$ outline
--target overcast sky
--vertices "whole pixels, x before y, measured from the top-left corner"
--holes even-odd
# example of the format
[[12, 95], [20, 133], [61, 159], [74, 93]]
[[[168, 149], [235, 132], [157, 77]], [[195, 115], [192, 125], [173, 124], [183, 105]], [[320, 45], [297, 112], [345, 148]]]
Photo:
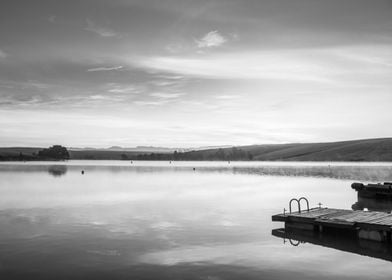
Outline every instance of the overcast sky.
[[83, 147], [131, 146], [142, 145], [185, 147], [231, 144], [235, 145], [296, 142], [312, 142], [384, 137], [392, 137], [392, 0], [214, 0], [210, 1], [172, 0], [42, 0], [38, 1], [2, 0], [0, 12], [0, 146], [46, 146], [54, 144]]

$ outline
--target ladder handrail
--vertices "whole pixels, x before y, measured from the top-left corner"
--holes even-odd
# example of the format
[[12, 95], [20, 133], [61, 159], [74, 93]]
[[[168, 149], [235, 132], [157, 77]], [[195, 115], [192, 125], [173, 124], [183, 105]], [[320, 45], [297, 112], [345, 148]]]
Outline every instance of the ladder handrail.
[[309, 204], [309, 202], [307, 198], [305, 197], [300, 197], [299, 199], [293, 198], [290, 200], [289, 205], [289, 211], [291, 215], [292, 211], [292, 204], [295, 200], [297, 202], [298, 208], [298, 212], [301, 213], [301, 201], [304, 200], [305, 200], [307, 208], [308, 213], [310, 209]]
[[307, 198], [303, 197], [299, 198], [298, 200], [300, 204], [301, 200], [305, 200], [305, 201], [307, 205], [307, 210], [309, 213], [309, 202]]
[[295, 198], [292, 198], [289, 203], [289, 212], [292, 213], [292, 208], [291, 206], [293, 201], [296, 201], [298, 206], [298, 210], [300, 214], [301, 212], [301, 208], [299, 200]]

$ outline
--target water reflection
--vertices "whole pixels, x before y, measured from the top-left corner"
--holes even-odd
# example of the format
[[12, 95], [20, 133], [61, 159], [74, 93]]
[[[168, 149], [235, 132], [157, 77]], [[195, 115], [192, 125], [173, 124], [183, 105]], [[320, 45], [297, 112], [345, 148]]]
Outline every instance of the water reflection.
[[[71, 160], [62, 163], [61, 165], [52, 165], [54, 171], [52, 174], [60, 174], [62, 168], [66, 167], [68, 171], [75, 171], [80, 173], [81, 170], [92, 171], [105, 171], [109, 170], [113, 173], [130, 172], [145, 173], [168, 172], [172, 171], [183, 172], [211, 173], [212, 172], [238, 174], [242, 174], [296, 177], [309, 177], [328, 178], [367, 181], [371, 181], [375, 182], [392, 180], [392, 164], [388, 163], [369, 163], [341, 162], [229, 162], [196, 162], [188, 161], [184, 162], [146, 161], [134, 161], [130, 163], [126, 161], [83, 161]], [[0, 162], [0, 172], [4, 171], [15, 172], [48, 172], [48, 162], [29, 162], [25, 163], [15, 162]]]
[[67, 171], [67, 166], [65, 165], [53, 165], [48, 167], [48, 173], [53, 176], [55, 177], [59, 177], [65, 175]]
[[378, 242], [356, 238], [352, 236], [348, 236], [340, 234], [325, 233], [310, 231], [280, 228], [272, 230], [272, 235], [276, 237], [282, 238], [284, 243], [293, 246], [301, 246], [301, 244], [309, 243], [335, 249], [346, 252], [348, 252], [371, 257], [381, 259], [392, 262], [392, 246]]
[[[58, 163], [67, 167], [60, 180], [55, 176], [48, 176], [48, 172], [53, 163], [0, 164], [0, 279], [59, 279], [59, 274], [64, 279], [258, 279], [338, 279], [352, 277], [359, 279], [390, 279], [392, 267], [386, 267], [383, 261], [326, 249], [320, 246], [307, 247], [308, 243], [295, 247], [284, 246], [270, 234], [272, 229], [271, 215], [281, 212], [291, 197], [305, 196], [310, 198], [311, 206], [320, 201], [327, 207], [348, 209], [357, 196], [350, 187], [352, 181], [316, 175], [321, 170], [329, 170], [328, 165], [269, 166], [258, 163], [245, 163], [155, 162], [90, 162], [71, 162]], [[333, 174], [341, 173], [349, 176], [358, 177], [357, 168], [368, 168], [363, 166], [343, 166], [341, 171], [336, 170]], [[381, 166], [379, 171], [373, 165], [367, 174], [387, 176], [391, 166]], [[351, 176], [348, 168], [354, 168]]]

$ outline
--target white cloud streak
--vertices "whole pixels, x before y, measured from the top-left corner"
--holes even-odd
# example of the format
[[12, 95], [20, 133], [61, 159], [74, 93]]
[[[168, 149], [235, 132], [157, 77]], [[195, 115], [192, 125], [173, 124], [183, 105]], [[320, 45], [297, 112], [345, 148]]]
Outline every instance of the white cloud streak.
[[91, 68], [87, 70], [87, 72], [91, 72], [106, 71], [110, 71], [123, 69], [123, 66], [115, 66], [111, 67], [103, 67]]
[[95, 33], [101, 36], [102, 37], [115, 37], [119, 34], [111, 29], [105, 27], [99, 26], [96, 23], [89, 19], [86, 19], [87, 26], [84, 29], [91, 32]]
[[174, 99], [179, 97], [183, 95], [182, 93], [168, 93], [158, 92], [154, 92], [156, 93], [151, 93], [150, 96], [164, 99]]
[[248, 53], [232, 53], [206, 56], [202, 57], [159, 57], [143, 58], [138, 61], [139, 65], [146, 68], [174, 73], [183, 75], [217, 79], [262, 79], [285, 80], [311, 81], [324, 82], [328, 80], [321, 66], [304, 57], [300, 57], [291, 54], [263, 53]]
[[0, 49], [0, 58], [6, 58], [7, 56], [7, 54], [3, 51]]
[[358, 84], [359, 76], [362, 83], [373, 80], [372, 85], [375, 81], [384, 80], [392, 72], [391, 63], [391, 53], [387, 46], [366, 46], [362, 47], [349, 47], [337, 49], [306, 49], [284, 50], [246, 51], [205, 55], [201, 56], [160, 56], [139, 58], [137, 62], [138, 66], [156, 71], [164, 71], [174, 74], [186, 76], [213, 79], [252, 80], [304, 81], [342, 85], [350, 82]]

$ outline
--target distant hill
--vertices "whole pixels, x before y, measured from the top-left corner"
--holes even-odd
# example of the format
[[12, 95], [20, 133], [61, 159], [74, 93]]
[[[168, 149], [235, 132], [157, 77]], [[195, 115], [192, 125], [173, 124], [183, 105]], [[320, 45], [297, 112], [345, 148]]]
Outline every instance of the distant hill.
[[[392, 161], [392, 138], [382, 138], [378, 139], [371, 139], [347, 141], [324, 143], [300, 143], [286, 144], [264, 145], [238, 146], [237, 148], [252, 155], [252, 160], [265, 161]], [[209, 154], [215, 153], [219, 150], [214, 149], [212, 150], [199, 151], [195, 153]], [[229, 149], [223, 149], [226, 152], [231, 150]]]
[[228, 148], [211, 149], [166, 155], [145, 155], [140, 157], [145, 160], [232, 160], [281, 161], [392, 161], [392, 138], [382, 138], [378, 139], [370, 139], [323, 143], [302, 143], [278, 144], [240, 146]]
[[[151, 147], [142, 147], [130, 148], [112, 147], [108, 149], [74, 148], [69, 149], [70, 159], [105, 159], [142, 160], [246, 160], [269, 161], [392, 161], [392, 138], [381, 138], [379, 139], [370, 139], [323, 143], [307, 143], [273, 144], [244, 146], [217, 148], [197, 148], [191, 151], [185, 149], [173, 151], [173, 148]], [[26, 156], [37, 154], [41, 148], [12, 147], [14, 148], [0, 148], [0, 159], [19, 155], [21, 153]]]

